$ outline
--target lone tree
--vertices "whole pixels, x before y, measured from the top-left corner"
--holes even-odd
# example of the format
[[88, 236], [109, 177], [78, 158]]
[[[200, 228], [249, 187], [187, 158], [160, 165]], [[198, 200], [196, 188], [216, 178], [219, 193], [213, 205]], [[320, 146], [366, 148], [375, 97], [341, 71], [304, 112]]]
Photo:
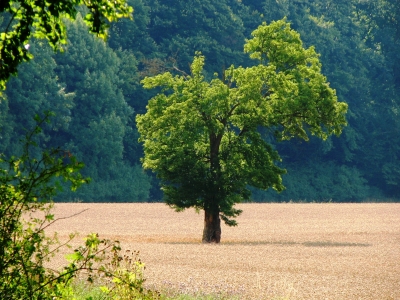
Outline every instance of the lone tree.
[[259, 129], [263, 127], [274, 130], [280, 140], [287, 140], [295, 137], [307, 140], [310, 134], [325, 139], [332, 134], [339, 135], [346, 124], [345, 116], [347, 105], [338, 101], [334, 91], [321, 73], [321, 64], [313, 47], [304, 49], [298, 33], [291, 29], [285, 19], [267, 25], [263, 23], [252, 34], [253, 38], [246, 41], [244, 48], [259, 64], [247, 68], [231, 66], [224, 74], [224, 79], [215, 78], [208, 82], [203, 75], [204, 56], [197, 52], [191, 67], [191, 75], [173, 75], [168, 72], [152, 77], [145, 78], [142, 82], [146, 89], [161, 87], [161, 92], [150, 100], [145, 115], [137, 115], [137, 123], [144, 149], [143, 166], [156, 172], [161, 181], [166, 203], [178, 211], [191, 207], [205, 211], [203, 238], [203, 243], [220, 242], [221, 234], [220, 218], [229, 226], [238, 225], [233, 218], [242, 212], [233, 206], [251, 196], [248, 186], [264, 189], [273, 188], [278, 191], [283, 191], [281, 175], [287, 172], [274, 164], [281, 160], [277, 152], [263, 138]]

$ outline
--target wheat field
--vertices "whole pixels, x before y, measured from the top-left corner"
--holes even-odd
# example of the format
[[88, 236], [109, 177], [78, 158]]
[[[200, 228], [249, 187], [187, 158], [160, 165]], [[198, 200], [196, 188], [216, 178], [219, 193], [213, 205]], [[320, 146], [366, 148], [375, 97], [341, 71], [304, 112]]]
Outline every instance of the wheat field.
[[[81, 203], [67, 204], [61, 203], [54, 206], [55, 218], [62, 218], [83, 212], [73, 217], [59, 220], [47, 230], [57, 231], [62, 240], [72, 232], [79, 232], [82, 239], [87, 233], [98, 232], [100, 237], [119, 240], [125, 249], [139, 250], [141, 259], [146, 265], [145, 273], [147, 286], [161, 290], [192, 294], [208, 294], [237, 299], [400, 299], [400, 204], [243, 204], [238, 206], [245, 212], [238, 218], [238, 227], [223, 226], [221, 245], [202, 245], [203, 214], [190, 210], [178, 213], [163, 204], [85, 204]], [[64, 264], [63, 257], [58, 257], [54, 264]]]

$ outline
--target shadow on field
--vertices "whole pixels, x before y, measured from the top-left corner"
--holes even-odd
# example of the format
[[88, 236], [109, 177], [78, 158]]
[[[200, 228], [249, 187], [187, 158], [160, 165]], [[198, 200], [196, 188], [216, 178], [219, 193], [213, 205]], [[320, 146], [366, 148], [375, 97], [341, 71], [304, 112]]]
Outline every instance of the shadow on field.
[[367, 247], [372, 246], [371, 244], [359, 243], [352, 243], [340, 242], [320, 241], [317, 241], [313, 242], [306, 242], [301, 244], [307, 247]]
[[[277, 241], [265, 241], [259, 240], [261, 241], [231, 240], [227, 240], [223, 241], [222, 240], [220, 245], [232, 246], [236, 245], [249, 246], [261, 246], [265, 245], [288, 246], [299, 246], [297, 245], [308, 247], [369, 247], [373, 244], [361, 243], [340, 242], [326, 241], [316, 241], [298, 242], [285, 240]], [[201, 244], [201, 241], [194, 239], [184, 239], [180, 240], [166, 240], [161, 243], [165, 244], [176, 245]]]
[[326, 241], [313, 241], [305, 242], [283, 241], [226, 241], [221, 243], [221, 245], [247, 245], [252, 246], [263, 245], [267, 245], [288, 246], [301, 245], [307, 247], [369, 247], [373, 244], [359, 243], [338, 242]]

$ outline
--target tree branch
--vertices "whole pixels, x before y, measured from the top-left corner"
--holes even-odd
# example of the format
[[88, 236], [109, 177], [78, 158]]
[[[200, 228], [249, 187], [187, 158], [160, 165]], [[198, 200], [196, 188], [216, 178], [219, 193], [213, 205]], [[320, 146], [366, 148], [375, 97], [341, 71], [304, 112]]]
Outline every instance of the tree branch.
[[48, 227], [55, 223], [56, 222], [60, 220], [69, 219], [81, 214], [86, 211], [90, 209], [88, 208], [89, 209], [85, 209], [79, 212], [69, 216], [58, 218], [54, 220], [44, 227], [39, 230], [44, 230]]
[[182, 70], [181, 70], [174, 65], [173, 64], [173, 69], [184, 75], [185, 79], [190, 76], [190, 75], [185, 72]]

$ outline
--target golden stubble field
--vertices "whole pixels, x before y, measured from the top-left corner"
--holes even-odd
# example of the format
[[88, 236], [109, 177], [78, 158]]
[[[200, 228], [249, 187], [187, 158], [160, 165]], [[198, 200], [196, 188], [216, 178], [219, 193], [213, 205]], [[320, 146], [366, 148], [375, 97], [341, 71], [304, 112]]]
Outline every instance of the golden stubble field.
[[[75, 217], [58, 221], [48, 230], [58, 232], [61, 238], [72, 232], [79, 232], [83, 236], [92, 232], [100, 233], [100, 237], [120, 240], [124, 248], [140, 251], [140, 257], [146, 265], [147, 284], [162, 289], [171, 289], [191, 293], [201, 292], [223, 295], [238, 299], [323, 299], [400, 299], [400, 204], [242, 204], [243, 214], [238, 218], [239, 226], [230, 228], [224, 225], [222, 229], [222, 242], [218, 245], [201, 245], [201, 237], [203, 226], [203, 213], [198, 214], [193, 210], [177, 213], [163, 204], [56, 204], [54, 211], [56, 217], [65, 217], [89, 209]], [[56, 263], [62, 264], [61, 257]]]

